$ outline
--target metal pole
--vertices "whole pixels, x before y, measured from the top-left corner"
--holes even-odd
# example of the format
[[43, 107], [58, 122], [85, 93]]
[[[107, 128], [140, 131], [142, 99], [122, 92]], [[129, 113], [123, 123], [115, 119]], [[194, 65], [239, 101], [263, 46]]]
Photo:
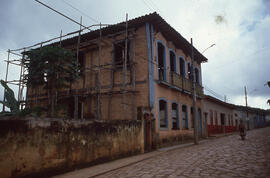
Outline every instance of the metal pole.
[[[7, 64], [6, 71], [5, 82], [7, 82], [8, 74], [9, 64], [10, 50], [9, 48], [8, 50], [8, 55]], [[2, 111], [5, 111], [5, 88], [4, 91], [4, 95], [3, 102], [4, 100]]]
[[127, 113], [126, 109], [127, 111], [126, 102], [126, 83], [127, 67], [127, 53], [128, 37], [128, 24], [127, 22], [128, 18], [128, 14], [126, 14], [126, 29], [125, 44], [125, 49], [124, 64], [123, 71], [124, 69], [123, 74], [123, 99], [124, 115], [124, 119], [125, 121], [127, 117]]
[[194, 128], [194, 144], [198, 144], [198, 127], [197, 114], [196, 97], [196, 91], [194, 71], [194, 59], [193, 42], [191, 37], [191, 49], [192, 67], [191, 71], [192, 81], [192, 88], [193, 104], [193, 112]]

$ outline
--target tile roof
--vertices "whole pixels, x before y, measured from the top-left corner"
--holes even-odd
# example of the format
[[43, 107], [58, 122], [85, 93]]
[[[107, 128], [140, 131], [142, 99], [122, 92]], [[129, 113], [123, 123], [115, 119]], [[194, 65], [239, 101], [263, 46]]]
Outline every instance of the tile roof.
[[[154, 28], [159, 30], [168, 41], [172, 41], [177, 48], [182, 49], [185, 54], [191, 56], [191, 47], [189, 42], [178, 32], [165, 21], [160, 15], [155, 12], [150, 14], [135, 18], [128, 21], [128, 28], [137, 28], [142, 26], [146, 23], [148, 23], [153, 24]], [[120, 22], [122, 23], [119, 23], [102, 28], [102, 35], [106, 35], [116, 33], [120, 31], [124, 31], [125, 29], [125, 22]], [[96, 38], [99, 36], [99, 29], [81, 35], [81, 42], [85, 42]], [[202, 55], [195, 47], [194, 50], [194, 59], [200, 62], [207, 62], [207, 58]], [[62, 45], [66, 46], [71, 45], [78, 42], [77, 41], [78, 36], [75, 36], [75, 37], [63, 40]]]

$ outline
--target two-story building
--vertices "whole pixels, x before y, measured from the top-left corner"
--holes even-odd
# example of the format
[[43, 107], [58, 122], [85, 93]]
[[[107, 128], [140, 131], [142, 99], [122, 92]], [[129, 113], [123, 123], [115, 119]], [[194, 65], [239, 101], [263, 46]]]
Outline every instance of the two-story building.
[[[74, 105], [76, 105], [76, 96], [78, 100], [78, 118], [91, 119], [112, 120], [137, 119], [148, 118], [149, 122], [146, 123], [146, 139], [150, 142], [154, 142], [158, 145], [167, 144], [167, 142], [182, 141], [192, 137], [194, 124], [192, 117], [193, 108], [192, 107], [192, 101], [191, 60], [191, 44], [184, 38], [163, 19], [157, 13], [153, 13], [124, 22], [106, 27], [90, 32], [64, 40], [61, 43], [62, 47], [75, 51], [78, 46], [79, 52], [78, 59], [81, 65], [80, 75], [80, 79], [75, 83], [70, 84], [70, 88], [58, 93], [58, 103], [66, 106], [66, 112], [69, 117], [74, 118]], [[194, 72], [196, 84], [197, 100], [197, 111], [199, 123], [199, 133], [202, 134], [203, 126], [202, 113], [203, 107], [202, 100], [203, 94], [201, 70], [201, 63], [208, 60], [199, 52], [194, 48]], [[27, 101], [30, 106], [46, 106], [47, 100], [47, 92], [40, 88], [28, 88]]]

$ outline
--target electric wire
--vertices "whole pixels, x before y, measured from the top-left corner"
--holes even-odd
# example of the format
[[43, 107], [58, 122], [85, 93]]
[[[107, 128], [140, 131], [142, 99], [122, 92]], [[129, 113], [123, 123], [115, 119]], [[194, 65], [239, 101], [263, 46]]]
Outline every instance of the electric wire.
[[66, 1], [65, 0], [61, 0], [62, 2], [74, 9], [87, 17], [93, 21], [97, 23], [99, 23], [99, 21], [92, 17], [87, 14], [74, 6]]

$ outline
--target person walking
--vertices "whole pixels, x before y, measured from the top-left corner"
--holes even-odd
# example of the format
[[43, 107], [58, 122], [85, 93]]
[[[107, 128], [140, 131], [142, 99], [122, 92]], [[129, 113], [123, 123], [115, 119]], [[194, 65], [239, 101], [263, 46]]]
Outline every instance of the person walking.
[[246, 129], [244, 124], [242, 119], [241, 121], [240, 119], [239, 129], [240, 135], [243, 141], [244, 140], [245, 140], [246, 133]]

